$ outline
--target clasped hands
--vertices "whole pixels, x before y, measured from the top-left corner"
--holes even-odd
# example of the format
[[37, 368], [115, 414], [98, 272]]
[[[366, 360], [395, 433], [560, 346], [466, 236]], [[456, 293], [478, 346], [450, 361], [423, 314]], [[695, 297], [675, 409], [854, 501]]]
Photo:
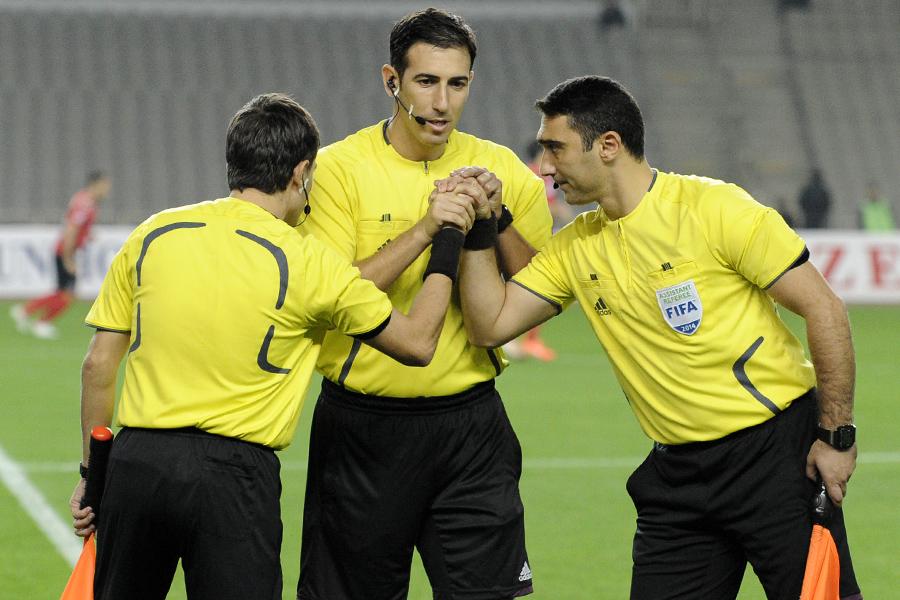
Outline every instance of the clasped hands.
[[430, 206], [423, 220], [428, 233], [431, 238], [442, 228], [448, 226], [456, 227], [467, 233], [476, 220], [490, 218], [491, 214], [500, 215], [502, 204], [502, 183], [492, 172], [482, 167], [468, 166], [456, 169], [446, 178], [434, 181], [435, 187], [429, 198]]

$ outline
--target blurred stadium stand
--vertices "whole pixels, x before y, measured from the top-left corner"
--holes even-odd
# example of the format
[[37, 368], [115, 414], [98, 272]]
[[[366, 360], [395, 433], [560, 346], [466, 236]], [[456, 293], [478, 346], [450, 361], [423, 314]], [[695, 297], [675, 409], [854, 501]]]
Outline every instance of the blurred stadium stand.
[[[56, 223], [68, 198], [90, 168], [105, 168], [114, 178], [113, 198], [102, 212], [102, 222], [138, 223], [153, 211], [226, 193], [223, 144], [226, 121], [250, 96], [266, 91], [287, 91], [313, 112], [327, 143], [390, 114], [392, 106], [380, 87], [380, 66], [387, 61], [387, 37], [393, 20], [427, 2], [291, 2], [284, 0], [0, 0], [0, 185], [4, 191], [0, 222]], [[767, 204], [780, 196], [796, 214], [795, 199], [812, 166], [820, 164], [835, 197], [831, 226], [855, 227], [855, 208], [867, 181], [874, 180], [890, 195], [900, 190], [900, 13], [900, 0], [812, 0], [808, 9], [781, 11], [777, 0], [636, 0], [628, 26], [601, 32], [594, 19], [602, 3], [594, 1], [530, 2], [487, 0], [483, 2], [434, 2], [463, 14], [479, 35], [476, 78], [461, 128], [521, 151], [540, 123], [532, 102], [564, 78], [590, 73], [609, 74], [632, 88], [646, 115], [648, 160], [660, 169], [703, 174], [736, 181]]]

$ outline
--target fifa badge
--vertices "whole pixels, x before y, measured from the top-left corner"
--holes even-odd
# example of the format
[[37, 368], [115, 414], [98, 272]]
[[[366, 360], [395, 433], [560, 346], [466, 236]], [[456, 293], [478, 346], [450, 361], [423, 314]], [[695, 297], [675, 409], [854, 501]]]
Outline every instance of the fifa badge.
[[701, 323], [703, 312], [702, 304], [695, 284], [692, 279], [660, 290], [656, 290], [657, 301], [664, 319], [674, 331], [687, 335], [692, 335], [698, 330]]

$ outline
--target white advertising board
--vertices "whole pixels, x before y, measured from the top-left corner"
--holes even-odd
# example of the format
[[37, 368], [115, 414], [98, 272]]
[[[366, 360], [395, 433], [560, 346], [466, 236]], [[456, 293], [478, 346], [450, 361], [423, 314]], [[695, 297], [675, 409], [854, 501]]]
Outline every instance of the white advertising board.
[[[850, 304], [900, 304], [900, 233], [874, 234], [856, 231], [828, 230], [806, 230], [799, 232], [807, 242], [813, 262], [824, 275], [838, 295]], [[55, 247], [60, 227], [44, 225], [0, 225], [0, 298], [26, 298], [52, 291], [55, 287]], [[90, 299], [96, 295], [109, 264], [131, 230], [132, 226], [96, 226], [93, 231], [93, 238], [78, 256], [78, 281], [76, 291], [79, 297]]]
[[[0, 225], [0, 297], [22, 299], [44, 294], [53, 291], [56, 285], [55, 250], [61, 227], [40, 225]], [[104, 276], [114, 256], [133, 228], [132, 226], [95, 226], [92, 231], [92, 237], [84, 249], [77, 253], [78, 276], [75, 294], [82, 298], [93, 299], [98, 292]]]

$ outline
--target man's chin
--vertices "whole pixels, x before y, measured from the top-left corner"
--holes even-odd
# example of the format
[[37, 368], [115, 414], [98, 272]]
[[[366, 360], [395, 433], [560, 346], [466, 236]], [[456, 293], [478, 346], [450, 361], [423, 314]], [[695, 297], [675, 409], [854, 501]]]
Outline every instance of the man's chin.
[[424, 125], [422, 129], [420, 139], [423, 143], [430, 145], [442, 145], [447, 143], [450, 135], [455, 128], [452, 125], [447, 127], [444, 131], [436, 132], [430, 129], [428, 125]]

